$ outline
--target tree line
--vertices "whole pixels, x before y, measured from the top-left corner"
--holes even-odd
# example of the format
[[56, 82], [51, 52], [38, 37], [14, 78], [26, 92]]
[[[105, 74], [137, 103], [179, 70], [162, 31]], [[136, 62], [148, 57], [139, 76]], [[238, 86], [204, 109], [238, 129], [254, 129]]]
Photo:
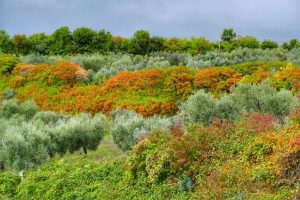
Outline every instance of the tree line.
[[280, 45], [275, 41], [269, 40], [259, 41], [256, 37], [250, 36], [238, 36], [232, 28], [224, 29], [221, 35], [220, 41], [216, 42], [210, 41], [203, 37], [179, 38], [174, 37], [168, 38], [157, 36], [153, 36], [146, 30], [137, 30], [132, 37], [128, 38], [118, 36], [114, 36], [109, 32], [105, 30], [96, 31], [90, 28], [84, 27], [77, 28], [72, 32], [67, 26], [63, 26], [54, 31], [52, 34], [48, 35], [44, 33], [38, 33], [27, 36], [24, 34], [17, 34], [11, 37], [5, 30], [0, 29], [0, 52], [5, 53], [10, 53], [20, 55], [32, 54], [51, 55], [70, 55], [75, 54], [98, 53], [104, 54], [110, 52], [119, 52], [140, 55], [144, 55], [153, 52], [165, 51], [170, 52], [189, 53], [193, 55], [203, 54], [209, 51], [217, 50], [222, 51], [229, 52], [237, 48], [252, 48], [271, 49], [280, 47], [289, 50], [295, 48], [300, 47], [300, 44], [297, 39], [293, 39]]

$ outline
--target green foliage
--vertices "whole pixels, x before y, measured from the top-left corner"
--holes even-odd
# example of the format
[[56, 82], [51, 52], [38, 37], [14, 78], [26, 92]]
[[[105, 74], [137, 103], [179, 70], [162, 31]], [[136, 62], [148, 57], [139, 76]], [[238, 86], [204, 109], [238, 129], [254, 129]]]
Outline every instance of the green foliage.
[[232, 28], [226, 28], [228, 29], [224, 29], [221, 35], [221, 40], [224, 42], [231, 42], [236, 38], [236, 34], [233, 30]]
[[251, 36], [247, 36], [243, 37], [240, 37], [234, 41], [234, 43], [237, 47], [246, 48], [251, 48], [256, 49], [254, 48], [259, 48], [260, 43], [259, 42], [255, 37]]
[[156, 36], [154, 36], [150, 38], [149, 47], [149, 52], [157, 52], [162, 51], [164, 46], [163, 46], [166, 39], [162, 37]]
[[29, 53], [31, 48], [31, 44], [26, 35], [22, 34], [17, 34], [13, 36], [12, 41], [16, 49], [16, 53], [18, 54], [25, 55], [23, 54], [27, 54]]
[[79, 53], [89, 53], [94, 51], [94, 41], [95, 43], [99, 42], [97, 40], [96, 42], [97, 32], [92, 30], [92, 29], [86, 27], [82, 27], [74, 30], [73, 35], [73, 40], [76, 44], [76, 52]]
[[16, 189], [17, 187], [20, 183], [21, 181], [19, 176], [18, 178], [18, 176], [8, 172], [5, 172], [1, 173], [0, 171], [0, 198], [2, 194], [3, 195], [8, 197], [12, 197], [16, 195]]
[[98, 30], [97, 37], [96, 35], [93, 39], [93, 46], [95, 49], [95, 50], [100, 52], [101, 53], [106, 53], [112, 50], [113, 46], [113, 37], [111, 33], [104, 30], [100, 30], [99, 32]]
[[34, 34], [30, 35], [28, 39], [31, 45], [31, 52], [37, 54], [47, 55], [50, 52], [48, 51], [49, 45], [49, 40], [48, 36], [44, 33], [37, 33], [39, 34]]
[[279, 47], [278, 46], [277, 42], [270, 40], [265, 40], [261, 42], [260, 47], [263, 49], [271, 49]]
[[187, 52], [193, 54], [191, 55], [203, 54], [210, 50], [209, 41], [204, 38], [201, 38], [191, 37], [189, 46], [187, 50]]
[[148, 31], [143, 30], [139, 30], [135, 32], [133, 38], [132, 37], [131, 42], [133, 49], [133, 53], [137, 54], [144, 55], [149, 52], [150, 35]]
[[292, 93], [286, 90], [282, 90], [278, 91], [274, 88], [270, 86], [267, 82], [262, 82], [264, 83], [251, 85], [249, 84], [243, 84], [236, 87], [230, 97], [236, 104], [242, 107], [245, 111], [250, 112], [268, 113], [272, 115], [283, 122], [286, 116], [290, 114], [293, 110], [299, 103], [296, 97], [293, 96]]
[[49, 48], [49, 53], [52, 54], [58, 54], [62, 55], [70, 53], [73, 47], [72, 40], [72, 35], [68, 27], [64, 26], [65, 27], [60, 27], [60, 28], [54, 31], [52, 35], [50, 35], [49, 40], [50, 47]]
[[1, 29], [0, 30], [0, 54], [1, 52], [6, 53], [12, 53], [13, 51], [13, 44], [10, 38], [9, 34], [7, 34], [5, 30]]
[[19, 58], [13, 55], [7, 54], [0, 54], [0, 74], [3, 74], [12, 72], [13, 69], [15, 65], [19, 62]]
[[288, 42], [284, 42], [282, 45], [283, 48], [286, 49], [291, 50], [297, 48], [299, 48], [300, 46], [300, 44], [297, 39], [293, 39]]

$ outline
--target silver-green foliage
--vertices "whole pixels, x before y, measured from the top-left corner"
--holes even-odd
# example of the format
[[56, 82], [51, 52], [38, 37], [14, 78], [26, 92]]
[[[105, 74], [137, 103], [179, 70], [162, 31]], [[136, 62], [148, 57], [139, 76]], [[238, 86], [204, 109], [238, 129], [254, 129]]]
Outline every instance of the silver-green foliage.
[[282, 90], [278, 91], [274, 88], [270, 86], [267, 82], [256, 84], [241, 84], [236, 87], [231, 94], [225, 95], [218, 99], [214, 98], [211, 94], [206, 93], [202, 90], [193, 95], [181, 106], [180, 111], [181, 116], [183, 117], [186, 124], [193, 123], [201, 123], [205, 125], [209, 124], [213, 118], [218, 118], [233, 121], [239, 119], [245, 113], [251, 113], [255, 112], [262, 113], [268, 113], [272, 115], [283, 123], [286, 118], [299, 102], [297, 98], [293, 96], [291, 92], [286, 90]]
[[27, 102], [20, 104], [14, 100], [11, 100], [4, 102], [0, 108], [0, 164], [12, 169], [22, 169], [28, 166], [40, 165], [43, 161], [57, 154], [63, 155], [68, 152], [72, 152], [83, 149], [85, 153], [89, 150], [95, 150], [98, 146], [103, 137], [104, 133], [105, 121], [104, 116], [99, 114], [93, 117], [86, 114], [71, 117], [51, 112], [38, 112], [38, 107], [32, 102]]
[[154, 116], [149, 118], [144, 118], [138, 114], [133, 111], [123, 110], [115, 110], [111, 114], [113, 121], [110, 128], [110, 131], [113, 137], [114, 141], [118, 146], [121, 149], [125, 151], [131, 149], [139, 140], [147, 137], [148, 133], [156, 129], [159, 129], [167, 132], [178, 120], [177, 117], [163, 118], [158, 116]]

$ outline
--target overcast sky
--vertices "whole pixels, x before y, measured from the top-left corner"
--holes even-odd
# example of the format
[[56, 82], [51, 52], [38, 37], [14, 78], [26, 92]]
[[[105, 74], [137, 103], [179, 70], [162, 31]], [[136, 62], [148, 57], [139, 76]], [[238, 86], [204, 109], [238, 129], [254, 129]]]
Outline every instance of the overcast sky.
[[293, 38], [300, 38], [300, 0], [105, 0], [0, 0], [0, 28], [4, 29], [11, 35], [18, 33], [32, 34], [33, 33], [43, 32], [50, 34], [56, 29], [62, 26], [69, 26], [71, 30], [83, 26], [89, 27], [96, 30], [105, 29], [109, 31], [114, 35], [119, 35], [129, 37], [138, 29], [146, 29], [153, 35], [172, 37], [204, 36], [210, 40], [217, 40], [224, 27], [232, 27], [239, 35], [252, 35], [262, 39], [268, 38], [276, 40], [280, 42], [286, 40]]

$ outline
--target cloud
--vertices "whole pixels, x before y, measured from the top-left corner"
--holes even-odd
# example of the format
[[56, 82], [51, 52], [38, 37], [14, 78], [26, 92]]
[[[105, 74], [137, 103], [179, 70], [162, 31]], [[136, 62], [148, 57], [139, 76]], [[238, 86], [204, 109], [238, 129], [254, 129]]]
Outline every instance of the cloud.
[[42, 32], [51, 33], [57, 28], [65, 25], [69, 26], [72, 30], [81, 26], [86, 26], [95, 29], [107, 29], [116, 35], [131, 36], [138, 29], [146, 29], [155, 35], [184, 37], [197, 36], [204, 36], [212, 40], [217, 40], [223, 28], [228, 27], [233, 27], [240, 35], [253, 35], [261, 39], [266, 38], [273, 38], [279, 41], [286, 40], [300, 35], [300, 28], [297, 21], [300, 15], [297, 11], [300, 7], [300, 1], [294, 0], [190, 0], [183, 1], [181, 0], [154, 0], [150, 1], [142, 0], [39, 0], [0, 0], [0, 26], [9, 32], [10, 34], [21, 33], [31, 34], [37, 32]]

